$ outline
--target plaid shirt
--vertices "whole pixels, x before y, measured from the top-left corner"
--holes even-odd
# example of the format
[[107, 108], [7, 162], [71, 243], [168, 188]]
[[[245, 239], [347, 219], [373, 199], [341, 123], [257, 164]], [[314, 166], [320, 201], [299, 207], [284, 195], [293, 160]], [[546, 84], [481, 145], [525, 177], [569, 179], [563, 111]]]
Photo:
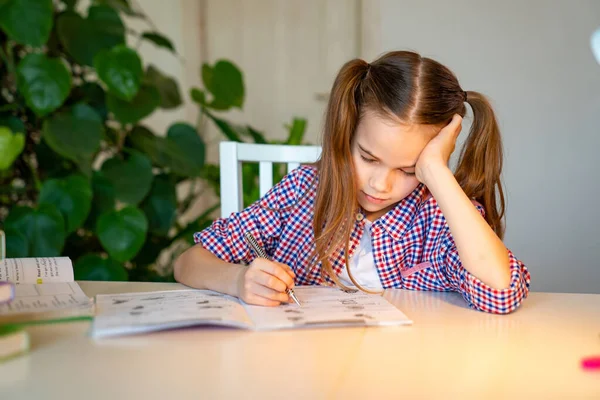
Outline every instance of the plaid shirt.
[[[421, 184], [411, 193], [386, 214], [373, 222], [371, 229], [373, 254], [375, 263], [383, 288], [400, 288], [414, 290], [459, 291], [471, 308], [492, 313], [504, 314], [515, 310], [529, 293], [530, 275], [526, 267], [509, 251], [511, 277], [510, 288], [496, 289], [487, 285], [470, 273], [462, 266], [456, 246], [445, 219], [435, 199], [429, 195], [425, 186]], [[331, 278], [321, 270], [321, 265], [313, 262], [315, 246], [314, 242], [313, 221], [318, 173], [314, 167], [303, 166], [290, 173], [261, 199], [244, 210], [214, 221], [210, 227], [194, 234], [195, 241], [224, 261], [248, 264], [256, 257], [243, 238], [244, 231], [250, 231], [273, 260], [290, 266], [296, 274], [296, 285], [333, 285]], [[351, 235], [349, 258], [353, 255], [359, 244], [365, 225], [361, 215], [357, 215]], [[330, 256], [330, 262], [335, 272], [339, 275], [345, 266], [343, 246]], [[483, 214], [483, 206], [476, 204], [477, 209]]]

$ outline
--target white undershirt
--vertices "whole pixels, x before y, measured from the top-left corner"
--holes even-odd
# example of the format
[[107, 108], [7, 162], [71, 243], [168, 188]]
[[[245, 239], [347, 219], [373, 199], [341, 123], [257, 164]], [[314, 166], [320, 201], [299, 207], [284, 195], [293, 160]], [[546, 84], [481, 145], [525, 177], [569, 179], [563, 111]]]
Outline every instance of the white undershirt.
[[[353, 255], [349, 260], [349, 266], [351, 269], [353, 278], [363, 287], [367, 289], [378, 290], [382, 290], [382, 286], [374, 261], [371, 240], [371, 233], [370, 233], [372, 222], [365, 218], [364, 221], [365, 224], [362, 236], [358, 247], [355, 251]], [[351, 287], [355, 287], [350, 279], [346, 269], [343, 270], [340, 276], [342, 283]]]

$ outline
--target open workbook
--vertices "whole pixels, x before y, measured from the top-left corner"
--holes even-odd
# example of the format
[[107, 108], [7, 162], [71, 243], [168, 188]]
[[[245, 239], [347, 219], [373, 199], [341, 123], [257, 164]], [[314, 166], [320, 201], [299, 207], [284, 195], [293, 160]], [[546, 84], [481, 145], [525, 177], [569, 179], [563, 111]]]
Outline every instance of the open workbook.
[[91, 332], [93, 337], [103, 337], [124, 335], [200, 325], [214, 325], [256, 330], [271, 330], [316, 327], [351, 326], [379, 326], [412, 324], [411, 320], [382, 296], [368, 294], [361, 292], [348, 293], [336, 288], [317, 286], [300, 286], [293, 288], [302, 305], [286, 304], [275, 307], [265, 307], [248, 305], [236, 298], [208, 290], [183, 290], [105, 295], [96, 295], [96, 313]]
[[93, 304], [74, 280], [74, 274], [71, 260], [67, 257], [50, 257], [48, 258], [11, 258], [0, 261], [0, 281], [11, 282], [14, 286], [14, 298], [3, 301], [0, 305], [0, 323], [14, 323], [44, 321], [54, 321], [85, 317], [91, 318], [93, 314]]

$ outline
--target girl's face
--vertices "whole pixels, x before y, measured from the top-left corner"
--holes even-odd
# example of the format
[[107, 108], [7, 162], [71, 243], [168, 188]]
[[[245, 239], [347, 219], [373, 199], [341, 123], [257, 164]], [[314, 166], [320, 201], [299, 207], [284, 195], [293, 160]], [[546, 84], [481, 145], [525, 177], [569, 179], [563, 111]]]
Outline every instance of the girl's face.
[[419, 183], [415, 175], [415, 166], [420, 154], [430, 140], [438, 133], [439, 129], [432, 125], [407, 125], [384, 118], [372, 112], [366, 112], [361, 119], [357, 128], [352, 145], [352, 154], [356, 172], [358, 193], [358, 202], [365, 212], [368, 219], [373, 221], [388, 212], [401, 200], [415, 190]]

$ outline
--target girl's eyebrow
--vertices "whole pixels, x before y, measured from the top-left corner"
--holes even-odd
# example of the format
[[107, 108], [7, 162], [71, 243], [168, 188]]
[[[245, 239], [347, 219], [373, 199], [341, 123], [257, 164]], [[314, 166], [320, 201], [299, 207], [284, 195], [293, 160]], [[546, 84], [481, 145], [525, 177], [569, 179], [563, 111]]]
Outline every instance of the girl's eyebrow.
[[[376, 160], [379, 161], [380, 159], [369, 151], [364, 148], [363, 146], [358, 143], [357, 144], [358, 148], [363, 152], [371, 157]], [[401, 169], [407, 169], [414, 168], [416, 167], [416, 163], [415, 165], [407, 166], [403, 166], [397, 168]]]

